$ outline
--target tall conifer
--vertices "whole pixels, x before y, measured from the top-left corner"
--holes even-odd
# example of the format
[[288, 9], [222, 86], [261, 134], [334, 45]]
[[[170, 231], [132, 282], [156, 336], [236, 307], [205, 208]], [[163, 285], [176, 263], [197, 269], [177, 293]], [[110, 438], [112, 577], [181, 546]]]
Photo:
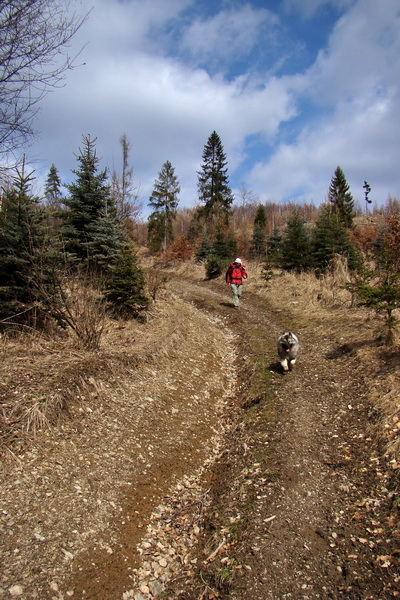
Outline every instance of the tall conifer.
[[63, 200], [68, 209], [63, 214], [64, 226], [63, 233], [66, 251], [80, 264], [91, 270], [102, 272], [107, 270], [116, 259], [122, 243], [122, 236], [115, 203], [110, 194], [106, 170], [98, 171], [99, 160], [96, 154], [95, 145], [96, 139], [92, 140], [89, 136], [83, 136], [83, 147], [78, 156], [79, 168], [73, 171], [76, 176], [76, 181], [68, 186], [69, 196]]
[[49, 171], [46, 181], [44, 190], [44, 194], [48, 205], [55, 208], [59, 207], [62, 195], [61, 190], [61, 180], [58, 173], [57, 169], [54, 164], [52, 164]]
[[337, 215], [340, 220], [346, 228], [351, 228], [353, 225], [353, 221], [354, 201], [351, 193], [350, 192], [350, 187], [341, 168], [338, 166], [336, 169], [329, 188], [328, 199]]
[[174, 168], [168, 160], [163, 165], [158, 177], [155, 181], [153, 192], [149, 200], [149, 206], [154, 209], [149, 218], [148, 238], [150, 249], [157, 251], [162, 248], [165, 251], [167, 247], [173, 240], [173, 222], [176, 216], [176, 212], [179, 201], [180, 186]]
[[232, 192], [229, 186], [229, 182], [226, 157], [220, 137], [214, 130], [209, 137], [204, 149], [202, 157], [203, 161], [200, 172], [198, 172], [198, 185], [199, 199], [203, 204], [202, 212], [206, 218], [213, 218], [218, 221], [222, 217], [226, 223], [233, 200]]

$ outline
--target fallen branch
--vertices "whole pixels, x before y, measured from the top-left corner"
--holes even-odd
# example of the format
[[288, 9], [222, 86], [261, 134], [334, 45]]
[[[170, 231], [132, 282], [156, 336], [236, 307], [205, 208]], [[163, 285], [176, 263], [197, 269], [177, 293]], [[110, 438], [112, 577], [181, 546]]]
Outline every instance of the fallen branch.
[[219, 545], [209, 556], [206, 560], [206, 562], [213, 560], [218, 553], [226, 543], [226, 539], [224, 538], [222, 542]]

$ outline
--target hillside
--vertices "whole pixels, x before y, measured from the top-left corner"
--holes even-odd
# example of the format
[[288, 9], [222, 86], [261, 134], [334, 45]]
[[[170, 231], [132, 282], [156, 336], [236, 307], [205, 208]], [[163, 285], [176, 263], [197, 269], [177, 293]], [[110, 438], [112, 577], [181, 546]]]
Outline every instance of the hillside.
[[[39, 339], [28, 341], [1, 339], [2, 362], [3, 454], [0, 498], [3, 535], [0, 544], [3, 568], [0, 597], [109, 600], [155, 598], [188, 600], [222, 598], [262, 600], [284, 598], [384, 598], [399, 597], [398, 430], [399, 348], [386, 350], [376, 344], [377, 319], [349, 305], [332, 279], [324, 284], [282, 276], [265, 286], [253, 264], [240, 311], [232, 311], [228, 289], [221, 281], [205, 282], [203, 269], [184, 264], [177, 272], [171, 268], [167, 288], [155, 304], [146, 323], [108, 326], [100, 353], [90, 354], [72, 347], [70, 341], [56, 343]], [[283, 375], [276, 363], [275, 341], [279, 332], [289, 327], [299, 334], [302, 353], [293, 373]], [[18, 398], [19, 412], [12, 409]]]

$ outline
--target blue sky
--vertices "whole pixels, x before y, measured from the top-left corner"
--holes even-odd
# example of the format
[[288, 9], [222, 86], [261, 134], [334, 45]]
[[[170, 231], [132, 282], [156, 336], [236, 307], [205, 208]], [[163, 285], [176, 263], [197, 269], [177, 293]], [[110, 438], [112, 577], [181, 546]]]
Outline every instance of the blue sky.
[[363, 184], [366, 179], [372, 188], [370, 199], [382, 205], [390, 195], [400, 197], [400, 4], [398, 0], [132, 0], [76, 0], [72, 4], [79, 13], [93, 9], [74, 41], [70, 52], [83, 47], [78, 62], [85, 63], [67, 75], [64, 86], [48, 94], [41, 105], [41, 111], [35, 123], [38, 135], [28, 151], [40, 185], [54, 162], [64, 183], [71, 180], [83, 134], [95, 138], [102, 168], [121, 170], [120, 136], [125, 133], [131, 144], [130, 161], [145, 209], [156, 178], [165, 160], [171, 161], [181, 185], [180, 207], [191, 207], [197, 204], [197, 172], [200, 168], [203, 149], [212, 130], [219, 134], [227, 157], [229, 180], [239, 203], [244, 192], [260, 202], [324, 202], [336, 166], [342, 167], [355, 199], [363, 203]]

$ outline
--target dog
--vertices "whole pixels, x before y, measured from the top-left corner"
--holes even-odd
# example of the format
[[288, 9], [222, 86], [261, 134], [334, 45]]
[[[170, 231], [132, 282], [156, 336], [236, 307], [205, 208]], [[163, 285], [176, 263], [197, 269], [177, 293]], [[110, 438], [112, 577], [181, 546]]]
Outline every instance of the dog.
[[278, 354], [280, 361], [280, 363], [284, 371], [292, 370], [298, 356], [300, 348], [299, 340], [297, 336], [293, 333], [289, 331], [281, 333], [278, 338], [277, 345]]

